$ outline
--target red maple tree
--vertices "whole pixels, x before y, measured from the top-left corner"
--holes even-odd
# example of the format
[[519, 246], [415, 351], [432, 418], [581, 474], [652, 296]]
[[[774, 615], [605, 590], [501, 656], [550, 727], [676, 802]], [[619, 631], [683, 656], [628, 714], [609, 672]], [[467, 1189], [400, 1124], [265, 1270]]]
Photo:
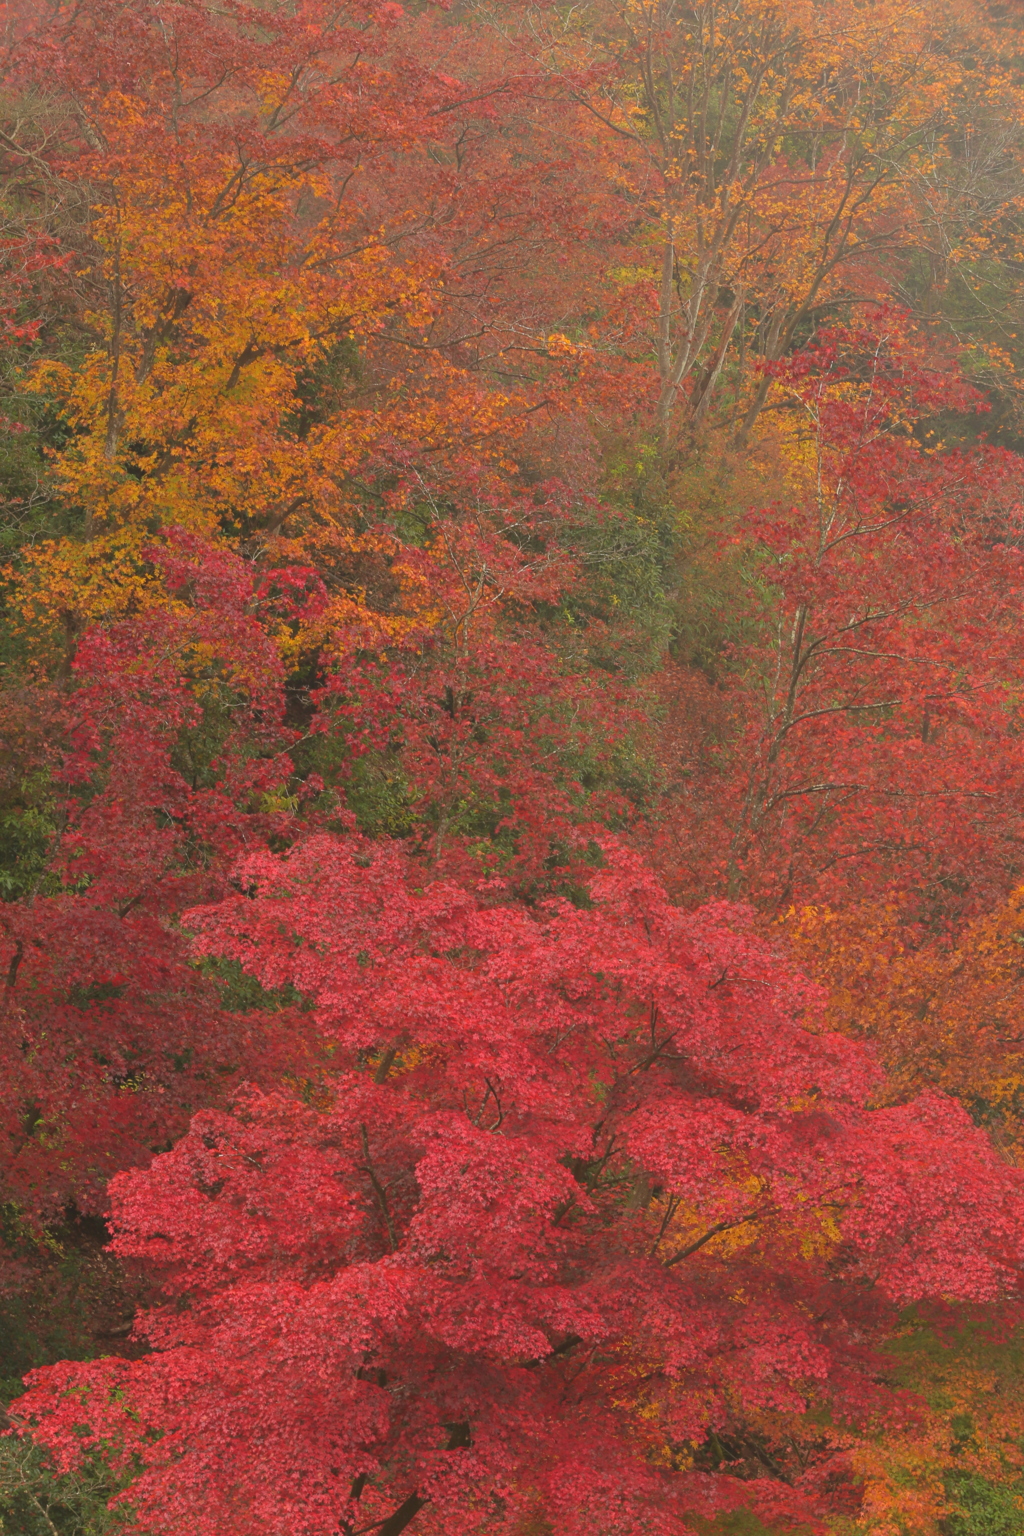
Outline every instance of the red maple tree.
[[748, 590], [745, 639], [732, 649], [736, 672], [724, 699], [733, 721], [733, 746], [678, 805], [677, 839], [666, 834], [665, 863], [714, 862], [729, 893], [747, 893], [772, 910], [801, 899], [839, 901], [887, 891], [916, 915], [948, 921], [986, 908], [1019, 878], [1021, 739], [1016, 716], [1024, 672], [1019, 615], [1024, 579], [1018, 458], [963, 427], [988, 409], [984, 397], [965, 375], [963, 354], [919, 329], [903, 312], [882, 310], [871, 324], [820, 332], [810, 346], [768, 370], [788, 420], [800, 494], [790, 503], [750, 511], [729, 541], [759, 552]]
[[[66, 1364], [36, 1374], [16, 1413], [65, 1465], [93, 1447], [141, 1471], [127, 1497], [149, 1532], [362, 1532], [515, 1530], [539, 1513], [560, 1532], [682, 1532], [687, 1515], [751, 1501], [766, 1517], [811, 1522], [854, 1499], [843, 1454], [844, 1425], [904, 1411], [880, 1380], [875, 1347], [900, 1306], [939, 1297], [991, 1303], [1016, 1291], [1024, 1242], [1024, 1185], [955, 1103], [937, 1096], [872, 1110], [879, 1071], [863, 1046], [817, 1028], [815, 993], [783, 968], [734, 907], [679, 911], [635, 858], [611, 841], [584, 905], [507, 906], [495, 881], [472, 891], [425, 877], [396, 844], [319, 834], [281, 856], [254, 853], [237, 867], [238, 895], [190, 914], [199, 952], [236, 960], [265, 987], [296, 986], [332, 1056], [330, 1075], [306, 1094], [248, 1092], [229, 1110], [205, 1110], [173, 1150], [112, 1184], [116, 1252], [160, 1276], [164, 1299], [136, 1323], [151, 1352], [138, 1360]], [[709, 1442], [756, 1446], [769, 1475], [747, 1482], [710, 1472]], [[813, 1445], [798, 1463], [778, 1448], [812, 1409]]]
[[166, 601], [106, 630], [96, 627], [80, 639], [71, 689], [55, 695], [42, 690], [49, 740], [35, 751], [49, 756], [57, 793], [46, 859], [27, 892], [0, 908], [0, 963], [4, 967], [0, 1164], [6, 1194], [32, 1222], [53, 1221], [71, 1202], [81, 1214], [104, 1211], [109, 1174], [141, 1161], [184, 1130], [194, 1109], [220, 1099], [244, 1062], [244, 1077], [274, 1082], [301, 1047], [288, 1035], [286, 1015], [226, 1011], [213, 984], [196, 970], [176, 920], [183, 906], [224, 893], [233, 861], [254, 836], [263, 841], [289, 817], [272, 799], [290, 770], [281, 663], [272, 639], [274, 592], [260, 602], [260, 577], [237, 557], [181, 533], [150, 549], [154, 587], [164, 587]]

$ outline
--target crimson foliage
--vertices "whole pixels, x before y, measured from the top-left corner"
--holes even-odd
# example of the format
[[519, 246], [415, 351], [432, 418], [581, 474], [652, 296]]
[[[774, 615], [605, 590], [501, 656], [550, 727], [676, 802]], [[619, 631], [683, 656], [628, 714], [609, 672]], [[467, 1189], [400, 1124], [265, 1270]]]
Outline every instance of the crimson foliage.
[[821, 331], [810, 346], [768, 369], [791, 411], [797, 495], [792, 502], [748, 511], [734, 540], [759, 553], [759, 579], [747, 617], [749, 639], [734, 647], [738, 678], [730, 696], [737, 728], [735, 751], [680, 807], [686, 838], [665, 857], [668, 867], [699, 855], [702, 881], [715, 858], [727, 888], [771, 908], [802, 900], [848, 901], [888, 891], [913, 911], [957, 919], [1000, 898], [1016, 877], [1021, 829], [1018, 787], [1022, 766], [1018, 706], [1024, 673], [1019, 617], [1023, 587], [1019, 458], [985, 441], [943, 443], [943, 433], [975, 418], [981, 428], [989, 405], [965, 375], [963, 355], [919, 330], [903, 312], [884, 311], [868, 326]]
[[176, 920], [184, 905], [222, 893], [234, 860], [250, 838], [266, 839], [283, 823], [271, 796], [288, 770], [282, 668], [261, 620], [257, 579], [241, 560], [182, 534], [149, 552], [175, 602], [82, 637], [74, 669], [76, 687], [65, 699], [53, 725], [59, 799], [48, 864], [24, 899], [2, 907], [4, 1032], [0, 1050], [0, 1164], [7, 1196], [34, 1222], [53, 1220], [69, 1202], [90, 1215], [106, 1209], [106, 1181], [115, 1170], [149, 1158], [155, 1148], [183, 1132], [194, 1109], [219, 1099], [243, 1065], [249, 1080], [277, 1081], [297, 1050], [282, 1015], [225, 1011], [214, 988], [195, 970]]
[[[238, 894], [190, 914], [199, 952], [239, 962], [267, 988], [292, 985], [306, 997], [333, 1064], [327, 1084], [298, 1097], [250, 1090], [229, 1110], [204, 1110], [175, 1149], [112, 1183], [116, 1251], [163, 1274], [165, 1298], [136, 1325], [152, 1351], [140, 1359], [63, 1365], [37, 1373], [18, 1413], [65, 1463], [97, 1444], [143, 1470], [129, 1497], [150, 1532], [381, 1532], [514, 1530], [537, 1509], [561, 1532], [680, 1532], [687, 1512], [710, 1512], [750, 1497], [764, 1515], [814, 1522], [848, 1495], [842, 1423], [902, 1413], [905, 1406], [880, 1383], [875, 1347], [902, 1305], [941, 1297], [993, 1302], [1015, 1290], [1024, 1234], [1024, 1185], [955, 1103], [932, 1095], [895, 1108], [870, 1108], [880, 1075], [866, 1048], [818, 1028], [815, 992], [786, 971], [732, 906], [681, 913], [634, 857], [610, 840], [584, 906], [509, 907], [497, 881], [472, 890], [425, 879], [397, 845], [319, 834], [282, 856], [255, 853], [237, 866]], [[821, 1416], [817, 1453], [787, 1481], [741, 1481], [700, 1470], [705, 1437], [813, 1409]]]

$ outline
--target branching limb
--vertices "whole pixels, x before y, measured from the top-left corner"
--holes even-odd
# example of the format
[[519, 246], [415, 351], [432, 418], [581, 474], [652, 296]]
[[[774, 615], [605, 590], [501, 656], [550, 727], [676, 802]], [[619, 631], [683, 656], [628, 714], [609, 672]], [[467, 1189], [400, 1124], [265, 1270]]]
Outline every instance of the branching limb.
[[391, 1252], [395, 1252], [397, 1245], [397, 1239], [394, 1223], [390, 1211], [385, 1191], [377, 1175], [370, 1158], [367, 1127], [363, 1124], [360, 1129], [363, 1150], [366, 1161], [364, 1170], [369, 1176], [387, 1227]]
[[715, 1224], [699, 1238], [686, 1246], [665, 1262], [665, 1267], [671, 1267], [695, 1253], [718, 1235], [747, 1224], [773, 1213], [777, 1208], [773, 1206], [768, 1206], [731, 1221], [725, 1221]]

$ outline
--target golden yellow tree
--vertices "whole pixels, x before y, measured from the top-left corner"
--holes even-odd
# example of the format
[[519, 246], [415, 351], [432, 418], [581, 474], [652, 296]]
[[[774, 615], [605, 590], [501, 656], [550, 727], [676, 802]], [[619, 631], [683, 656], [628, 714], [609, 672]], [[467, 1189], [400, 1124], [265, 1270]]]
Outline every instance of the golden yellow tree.
[[[157, 595], [142, 550], [157, 531], [172, 525], [228, 538], [252, 553], [275, 540], [308, 552], [326, 542], [336, 562], [385, 564], [390, 586], [409, 587], [397, 607], [416, 608], [424, 599], [380, 522], [421, 497], [422, 479], [469, 473], [471, 493], [500, 490], [514, 466], [515, 444], [545, 397], [537, 386], [548, 366], [563, 367], [542, 326], [531, 339], [532, 370], [502, 368], [500, 339], [489, 367], [467, 350], [448, 291], [460, 281], [450, 246], [472, 256], [475, 233], [447, 139], [462, 143], [475, 87], [504, 98], [509, 88], [490, 79], [503, 62], [477, 50], [468, 86], [428, 62], [444, 52], [427, 19], [407, 18], [385, 2], [339, 12], [325, 6], [261, 9], [134, 5], [124, 19], [97, 0], [85, 9], [58, 11], [22, 44], [21, 73], [38, 82], [42, 58], [59, 60], [55, 89], [74, 130], [56, 168], [84, 187], [89, 219], [77, 235], [78, 355], [40, 362], [29, 385], [50, 397], [66, 428], [50, 467], [58, 496], [81, 515], [81, 536], [38, 546], [27, 553], [16, 593], [26, 621], [73, 635], [83, 622]], [[512, 209], [502, 233], [511, 251], [521, 233]], [[346, 589], [357, 601], [367, 577], [349, 573]]]

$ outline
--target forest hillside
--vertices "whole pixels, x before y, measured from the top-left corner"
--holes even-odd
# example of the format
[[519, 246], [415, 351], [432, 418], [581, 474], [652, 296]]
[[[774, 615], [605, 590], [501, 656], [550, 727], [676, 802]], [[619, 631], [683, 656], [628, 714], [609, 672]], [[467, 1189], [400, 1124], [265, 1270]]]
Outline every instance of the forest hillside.
[[0, 1380], [0, 1531], [15, 1536], [1020, 1536], [1024, 1515], [1024, 7], [1006, 0], [8, 0], [0, 33]]

